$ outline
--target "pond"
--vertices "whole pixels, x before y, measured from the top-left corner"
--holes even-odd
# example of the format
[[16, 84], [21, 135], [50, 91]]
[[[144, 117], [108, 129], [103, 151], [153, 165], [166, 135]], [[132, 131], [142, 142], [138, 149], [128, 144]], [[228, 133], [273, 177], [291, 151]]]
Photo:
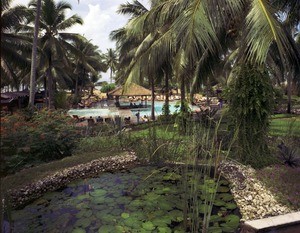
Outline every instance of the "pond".
[[[54, 232], [90, 233], [95, 232], [103, 233], [126, 232], [156, 232], [161, 233], [166, 232], [190, 232], [193, 210], [197, 210], [196, 222], [201, 226], [201, 219], [206, 208], [204, 190], [210, 192], [214, 183], [213, 179], [209, 178], [202, 184], [197, 184], [196, 195], [190, 196], [191, 185], [195, 182], [191, 172], [182, 173], [183, 168], [173, 167], [162, 167], [142, 166], [128, 170], [124, 170], [112, 173], [103, 173], [96, 177], [71, 183], [65, 188], [47, 194], [20, 210], [14, 210], [11, 214], [11, 226], [14, 232], [20, 233]], [[211, 232], [236, 232], [239, 222], [239, 214], [226, 180], [220, 180], [213, 206], [210, 227]], [[197, 200], [196, 207], [191, 204], [193, 198]], [[5, 226], [8, 233], [8, 221]]]

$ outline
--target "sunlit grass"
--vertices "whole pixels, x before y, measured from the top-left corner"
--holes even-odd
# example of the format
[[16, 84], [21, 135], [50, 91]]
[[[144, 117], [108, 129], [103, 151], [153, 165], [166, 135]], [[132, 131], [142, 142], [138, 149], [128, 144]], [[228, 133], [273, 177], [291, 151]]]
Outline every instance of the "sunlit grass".
[[283, 114], [279, 114], [272, 117], [270, 125], [270, 131], [269, 131], [271, 136], [300, 136], [300, 116], [291, 115]]

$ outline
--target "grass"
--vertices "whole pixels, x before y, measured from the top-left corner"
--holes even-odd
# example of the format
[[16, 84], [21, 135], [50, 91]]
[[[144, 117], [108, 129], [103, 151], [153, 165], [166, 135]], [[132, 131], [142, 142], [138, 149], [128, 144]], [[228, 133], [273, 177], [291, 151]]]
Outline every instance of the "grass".
[[279, 115], [275, 115], [271, 118], [270, 129], [270, 135], [273, 136], [300, 136], [300, 116], [298, 115], [299, 116], [284, 114], [277, 114]]
[[[63, 169], [82, 164], [87, 163], [93, 160], [113, 155], [117, 155], [117, 152], [105, 151], [100, 152], [93, 152], [77, 154], [66, 158], [48, 163], [45, 163], [35, 167], [25, 169], [13, 175], [9, 175], [1, 180], [2, 185], [6, 190], [14, 188], [18, 188], [22, 186], [39, 180], [47, 176]], [[120, 151], [118, 154], [123, 155]]]

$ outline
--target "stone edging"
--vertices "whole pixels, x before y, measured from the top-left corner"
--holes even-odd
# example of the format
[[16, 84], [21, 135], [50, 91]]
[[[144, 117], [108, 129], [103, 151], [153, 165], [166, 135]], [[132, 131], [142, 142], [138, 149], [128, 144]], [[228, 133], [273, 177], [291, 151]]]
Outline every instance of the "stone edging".
[[249, 166], [245, 166], [237, 163], [233, 161], [223, 161], [218, 169], [225, 178], [230, 182], [231, 186], [231, 191], [238, 206], [242, 215], [241, 223], [248, 220], [262, 219], [263, 218], [290, 213], [295, 211], [280, 203], [276, 200], [274, 196], [260, 181], [255, 178], [255, 170]]
[[10, 203], [13, 208], [17, 208], [23, 206], [29, 202], [40, 197], [45, 193], [49, 191], [53, 191], [58, 189], [77, 179], [88, 177], [98, 174], [100, 172], [109, 171], [113, 171], [126, 168], [132, 165], [137, 163], [137, 158], [133, 152], [131, 152], [126, 155], [122, 156], [114, 156], [106, 157], [94, 160], [88, 163], [79, 165], [73, 167], [67, 168], [61, 171], [56, 172], [38, 181], [25, 186], [19, 189], [12, 189], [7, 191], [9, 198]]
[[[296, 213], [291, 213], [283, 215], [277, 216], [261, 219], [249, 221], [247, 221], [243, 224], [242, 225], [241, 229], [241, 233], [247, 233], [264, 232], [268, 231], [273, 232], [276, 228], [276, 232], [281, 232], [280, 229], [281, 227], [285, 227], [285, 229], [283, 232], [300, 232], [300, 212], [294, 212]], [[290, 229], [287, 231], [286, 229]]]

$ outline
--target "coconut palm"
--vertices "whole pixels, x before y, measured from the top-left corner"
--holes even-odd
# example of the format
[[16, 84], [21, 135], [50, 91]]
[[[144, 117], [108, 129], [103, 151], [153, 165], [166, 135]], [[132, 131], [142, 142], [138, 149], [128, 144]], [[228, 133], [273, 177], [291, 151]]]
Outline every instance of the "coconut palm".
[[[53, 109], [54, 105], [54, 101], [53, 96], [56, 83], [54, 79], [54, 68], [55, 64], [62, 64], [66, 67], [70, 66], [70, 62], [67, 53], [68, 50], [78, 54], [78, 51], [68, 42], [79, 40], [78, 34], [68, 33], [62, 32], [74, 25], [83, 23], [82, 19], [75, 14], [68, 18], [65, 17], [66, 10], [71, 10], [72, 8], [70, 4], [61, 1], [56, 3], [54, 0], [44, 0], [41, 6], [40, 29], [40, 35], [41, 33], [40, 41], [42, 53], [40, 60], [44, 62], [41, 63], [46, 67], [47, 86], [48, 92], [48, 107]], [[31, 19], [32, 22], [36, 15], [37, 1], [32, 1], [29, 5], [32, 15]]]
[[[177, 54], [180, 50], [184, 51], [185, 59], [195, 68], [202, 58], [207, 54], [219, 54], [223, 46], [222, 39], [231, 34], [237, 34], [237, 38], [236, 43], [238, 54], [236, 61], [243, 62], [248, 62], [260, 66], [265, 64], [272, 45], [274, 44], [281, 60], [285, 62], [285, 70], [288, 70], [288, 63], [294, 61], [299, 62], [299, 58], [291, 40], [286, 36], [282, 23], [278, 17], [278, 10], [268, 2], [257, 0], [253, 0], [249, 2], [239, 1], [201, 1], [197, 0], [189, 1], [170, 1], [162, 1], [153, 6], [149, 12], [145, 13], [142, 17], [138, 17], [130, 21], [129, 25], [132, 30], [132, 36], [138, 31], [146, 31], [151, 23], [156, 30], [147, 38], [142, 42], [133, 59], [128, 67], [128, 82], [133, 81], [141, 71], [140, 68], [144, 70], [155, 70], [160, 67], [163, 61]], [[243, 27], [231, 28], [231, 21], [239, 19], [238, 25], [243, 25]], [[196, 74], [193, 76], [199, 79], [199, 75]], [[222, 53], [226, 54], [229, 50], [226, 50]]]
[[110, 71], [110, 81], [112, 84], [113, 75], [115, 72], [117, 67], [118, 61], [118, 56], [116, 50], [115, 50], [111, 48], [109, 48], [108, 50], [107, 48], [107, 53], [105, 55], [105, 62], [108, 67], [109, 67]]
[[[149, 30], [141, 30], [143, 31], [136, 30], [133, 34], [134, 27], [131, 27], [131, 21], [134, 21], [136, 18], [143, 17], [149, 10], [138, 1], [134, 0], [125, 4], [121, 4], [117, 12], [120, 14], [129, 15], [130, 19], [126, 26], [120, 29], [116, 30], [111, 33], [111, 39], [117, 41], [117, 47], [119, 54], [119, 61], [117, 77], [117, 81], [123, 84], [126, 82], [127, 77], [126, 73], [126, 69], [130, 64], [134, 57], [139, 47], [145, 38], [149, 38]], [[163, 75], [160, 69], [156, 71], [151, 70], [151, 74], [148, 70], [148, 72], [139, 73], [139, 82], [142, 82], [142, 78], [148, 79], [149, 85], [151, 88], [151, 119], [155, 121], [155, 108], [154, 104], [155, 96], [155, 78]]]
[[73, 62], [75, 73], [74, 72], [75, 78], [75, 85], [73, 82], [72, 87], [75, 91], [74, 91], [76, 99], [78, 99], [79, 93], [79, 86], [82, 88], [86, 84], [90, 82], [93, 83], [97, 82], [99, 78], [99, 72], [107, 72], [107, 66], [105, 63], [105, 56], [98, 50], [98, 46], [92, 44], [91, 42], [84, 38], [80, 40], [75, 41], [71, 44], [78, 50], [82, 53], [75, 55], [70, 54], [70, 56], [73, 56]]
[[1, 3], [1, 86], [6, 85], [11, 85], [18, 89], [22, 78], [19, 74], [21, 70], [26, 70], [29, 65], [30, 61], [29, 56], [31, 49], [31, 45], [30, 38], [18, 32], [18, 28], [22, 23], [26, 19], [27, 15], [26, 7], [21, 5], [14, 7], [10, 7], [11, 0], [2, 0]]
[[34, 21], [33, 43], [32, 46], [31, 62], [30, 77], [30, 87], [29, 102], [28, 104], [31, 109], [33, 109], [34, 105], [35, 94], [36, 82], [36, 78], [37, 58], [37, 54], [38, 38], [40, 23], [39, 25], [40, 20], [41, 10], [42, 0], [37, 0], [36, 9], [36, 15]]

